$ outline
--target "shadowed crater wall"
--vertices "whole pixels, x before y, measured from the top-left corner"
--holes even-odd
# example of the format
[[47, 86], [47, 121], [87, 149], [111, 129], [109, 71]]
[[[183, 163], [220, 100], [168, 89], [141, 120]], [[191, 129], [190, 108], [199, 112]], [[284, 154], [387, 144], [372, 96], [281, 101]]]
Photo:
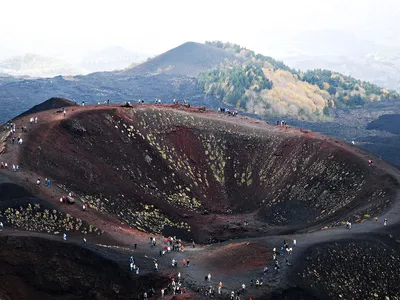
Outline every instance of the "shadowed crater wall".
[[0, 296], [5, 300], [34, 299], [52, 300], [57, 299], [116, 299], [115, 287], [119, 290], [118, 299], [136, 299], [152, 288], [162, 286], [166, 281], [156, 275], [135, 277], [122, 270], [119, 265], [110, 260], [106, 259], [92, 251], [73, 244], [33, 237], [8, 237], [0, 236]]

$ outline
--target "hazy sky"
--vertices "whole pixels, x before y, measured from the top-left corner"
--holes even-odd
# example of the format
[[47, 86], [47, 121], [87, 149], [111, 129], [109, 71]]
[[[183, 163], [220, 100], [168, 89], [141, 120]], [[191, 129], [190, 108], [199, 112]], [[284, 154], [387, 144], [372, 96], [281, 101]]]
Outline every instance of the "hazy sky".
[[400, 0], [336, 0], [332, 1], [314, 0], [241, 1], [231, 0], [151, 0], [133, 1], [115, 0], [111, 1], [93, 0], [70, 0], [66, 1], [44, 0], [13, 0], [1, 2], [0, 31], [0, 59], [14, 54], [31, 53], [76, 58], [90, 51], [110, 46], [119, 46], [139, 52], [152, 54], [160, 53], [187, 41], [221, 40], [234, 42], [263, 53], [276, 43], [279, 37], [289, 37], [301, 31], [316, 30], [345, 30], [365, 39], [378, 43], [400, 47]]

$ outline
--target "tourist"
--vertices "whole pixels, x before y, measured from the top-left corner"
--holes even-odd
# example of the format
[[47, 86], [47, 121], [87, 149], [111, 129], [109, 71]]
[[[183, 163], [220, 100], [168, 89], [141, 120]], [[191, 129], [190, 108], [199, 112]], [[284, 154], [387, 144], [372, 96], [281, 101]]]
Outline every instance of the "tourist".
[[211, 274], [209, 273], [207, 276], [208, 281], [210, 282], [211, 278]]
[[130, 262], [130, 271], [133, 272], [134, 268], [134, 263], [132, 262]]
[[384, 226], [388, 225], [387, 224], [387, 219], [385, 217], [384, 222]]
[[266, 266], [265, 265], [263, 272], [264, 275], [266, 275], [268, 271], [268, 267]]
[[66, 241], [67, 240], [67, 236], [65, 232], [63, 235], [63, 240]]
[[83, 238], [83, 245], [86, 246], [87, 245], [87, 241], [86, 238]]

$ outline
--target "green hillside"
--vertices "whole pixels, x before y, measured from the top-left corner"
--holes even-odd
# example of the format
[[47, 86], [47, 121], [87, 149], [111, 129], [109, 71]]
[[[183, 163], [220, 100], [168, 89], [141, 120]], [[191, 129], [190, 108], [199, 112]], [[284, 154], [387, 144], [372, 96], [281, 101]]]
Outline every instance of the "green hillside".
[[297, 71], [270, 57], [257, 54], [236, 44], [215, 41], [205, 43], [233, 53], [242, 59], [230, 61], [217, 68], [203, 72], [198, 75], [198, 84], [207, 94], [214, 95], [227, 103], [249, 112], [262, 115], [275, 116], [286, 116], [314, 120], [321, 120], [329, 118], [329, 112], [331, 108], [340, 107], [351, 107], [364, 104], [368, 102], [397, 98], [400, 96], [394, 91], [381, 88], [368, 82], [358, 80], [348, 76], [326, 70], [315, 70], [304, 72]]

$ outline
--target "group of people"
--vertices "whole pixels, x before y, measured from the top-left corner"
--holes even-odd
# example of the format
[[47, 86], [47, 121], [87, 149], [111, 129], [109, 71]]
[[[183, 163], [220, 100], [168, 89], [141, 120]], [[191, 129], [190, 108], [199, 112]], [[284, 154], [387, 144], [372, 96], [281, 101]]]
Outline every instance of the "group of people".
[[[154, 104], [160, 104], [162, 103], [161, 99], [157, 98], [154, 100]], [[179, 100], [178, 100], [174, 98], [172, 102], [175, 105], [179, 105]], [[140, 104], [144, 104], [144, 99], [138, 99], [138, 103]], [[184, 105], [187, 105], [188, 104], [187, 100], [184, 100], [182, 101]]]
[[36, 123], [34, 124], [38, 123], [38, 117], [31, 117], [30, 120], [31, 125], [32, 123]]
[[[24, 140], [20, 137], [17, 138], [17, 143], [18, 145], [22, 145], [23, 141]], [[11, 140], [11, 143], [14, 144], [15, 144], [15, 137], [13, 136]]]
[[[12, 137], [11, 138], [11, 144], [15, 144], [16, 138], [15, 140], [16, 130], [16, 124], [12, 122], [7, 122], [6, 126], [3, 129], [3, 131], [8, 129]], [[17, 139], [17, 143], [18, 145], [22, 145], [23, 140], [22, 140], [21, 136], [18, 136]], [[21, 127], [21, 132], [27, 132], [27, 128], [24, 126]], [[37, 123], [37, 116], [34, 120], [34, 118], [31, 118], [31, 124], [35, 119]]]
[[130, 259], [130, 271], [135, 273], [135, 274], [139, 275], [140, 270], [139, 265], [138, 267], [135, 263], [135, 260], [133, 256], [131, 256]]
[[231, 110], [228, 108], [218, 108], [218, 113], [226, 113], [231, 116], [237, 116], [238, 112], [236, 109]]
[[286, 121], [282, 120], [277, 120], [277, 121], [276, 125], [279, 126], [283, 127], [287, 126], [287, 125]]
[[[3, 169], [9, 169], [8, 163], [6, 162], [1, 162], [0, 164], [0, 168]], [[11, 168], [11, 170], [15, 172], [19, 171], [19, 165], [17, 165], [13, 164]]]
[[[109, 105], [110, 104], [110, 100], [108, 99], [104, 101], [103, 104], [104, 105]], [[98, 100], [97, 105], [101, 105], [100, 100], [99, 102]]]
[[[22, 145], [23, 141], [23, 139], [19, 135], [16, 139], [16, 123], [13, 122], [9, 120], [3, 128], [3, 131], [9, 131], [11, 136], [11, 144], [15, 145], [16, 141], [18, 145]], [[8, 162], [4, 162], [3, 160], [0, 164], [0, 168], [3, 169], [8, 169], [17, 172], [21, 169], [20, 168], [18, 164], [12, 164], [10, 168]], [[31, 117], [29, 120], [31, 124], [34, 123], [38, 123], [38, 117]], [[21, 132], [27, 132], [27, 127], [25, 126], [21, 126]]]

